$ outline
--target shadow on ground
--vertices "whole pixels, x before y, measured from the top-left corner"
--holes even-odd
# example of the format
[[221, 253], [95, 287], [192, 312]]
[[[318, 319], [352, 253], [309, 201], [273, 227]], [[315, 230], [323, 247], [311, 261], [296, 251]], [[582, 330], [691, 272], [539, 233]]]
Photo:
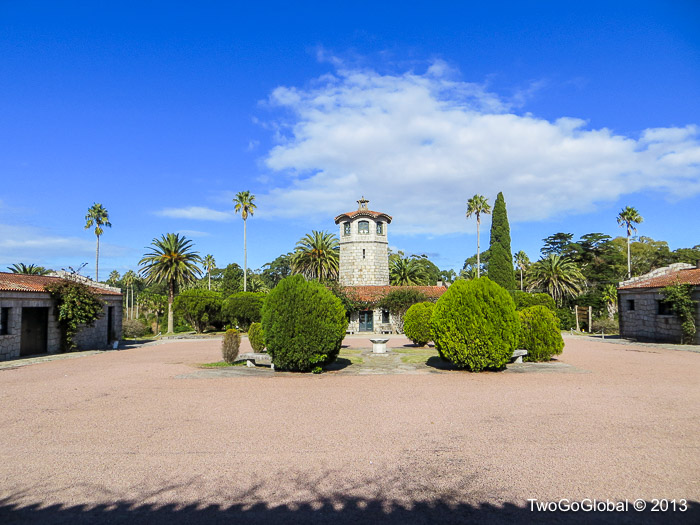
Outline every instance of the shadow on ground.
[[[667, 523], [700, 523], [700, 502], [689, 502], [686, 512], [666, 512], [634, 511], [630, 501], [628, 511], [612, 512], [545, 512], [531, 511], [529, 502], [522, 506], [510, 503], [499, 506], [486, 503], [476, 505], [454, 504], [445, 501], [417, 502], [409, 506], [389, 505], [380, 500], [351, 498], [345, 498], [273, 507], [260, 503], [252, 505], [238, 504], [227, 507], [216, 505], [202, 506], [195, 504], [185, 506], [140, 504], [127, 501], [116, 501], [109, 505], [88, 506], [84, 505], [53, 505], [44, 507], [39, 503], [20, 506], [13, 504], [11, 497], [0, 501], [0, 522], [7, 524], [93, 524], [97, 523], [174, 525], [183, 524], [207, 524], [332, 523], [336, 525], [366, 523], [419, 524], [448, 523], [487, 523], [491, 524], [534, 523], [550, 524], [561, 523], [602, 523], [606, 524]], [[647, 509], [651, 509], [652, 503], [647, 501]]]

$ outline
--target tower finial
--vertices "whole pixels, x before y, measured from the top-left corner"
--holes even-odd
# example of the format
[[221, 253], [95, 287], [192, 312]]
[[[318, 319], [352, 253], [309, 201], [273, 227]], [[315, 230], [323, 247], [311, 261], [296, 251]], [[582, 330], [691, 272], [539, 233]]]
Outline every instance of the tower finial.
[[367, 205], [369, 201], [362, 196], [357, 202], [358, 202], [359, 206], [358, 210], [368, 210]]

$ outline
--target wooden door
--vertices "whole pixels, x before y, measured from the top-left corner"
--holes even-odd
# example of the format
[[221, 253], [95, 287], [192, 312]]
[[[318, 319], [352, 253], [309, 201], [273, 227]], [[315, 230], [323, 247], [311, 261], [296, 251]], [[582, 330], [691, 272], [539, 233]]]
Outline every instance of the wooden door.
[[48, 319], [49, 307], [22, 307], [21, 333], [20, 348], [20, 356], [47, 353]]
[[359, 331], [364, 332], [373, 332], [374, 328], [373, 327], [373, 311], [360, 311], [359, 316]]

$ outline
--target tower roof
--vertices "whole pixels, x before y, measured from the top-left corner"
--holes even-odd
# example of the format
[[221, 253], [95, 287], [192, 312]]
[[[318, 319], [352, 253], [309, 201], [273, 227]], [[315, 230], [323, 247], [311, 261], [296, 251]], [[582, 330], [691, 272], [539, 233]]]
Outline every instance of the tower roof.
[[350, 220], [359, 217], [368, 217], [376, 219], [380, 218], [384, 220], [388, 223], [391, 223], [392, 217], [382, 212], [373, 211], [368, 209], [367, 205], [369, 201], [363, 197], [357, 201], [359, 205], [357, 210], [338, 215], [335, 219], [335, 224], [337, 224], [344, 220]]

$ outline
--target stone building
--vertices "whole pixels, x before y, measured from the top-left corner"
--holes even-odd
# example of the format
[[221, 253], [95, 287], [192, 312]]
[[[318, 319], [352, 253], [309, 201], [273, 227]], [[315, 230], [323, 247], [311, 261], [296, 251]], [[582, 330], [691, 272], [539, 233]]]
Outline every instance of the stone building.
[[[64, 271], [47, 276], [27, 275], [8, 273], [0, 273], [0, 361], [30, 355], [46, 353], [57, 353], [60, 349], [60, 334], [57, 324], [55, 304], [44, 287], [69, 277]], [[107, 348], [121, 337], [122, 321], [122, 295], [120, 289], [101, 284], [80, 276], [69, 276], [87, 284], [105, 302], [104, 313], [91, 327], [86, 327], [79, 331], [74, 339], [79, 350]]]
[[[618, 290], [619, 319], [620, 335], [625, 338], [643, 341], [651, 341], [677, 343], [681, 342], [682, 332], [680, 322], [664, 301], [663, 287], [678, 283], [695, 285], [693, 299], [700, 302], [700, 262], [697, 267], [682, 262], [654, 270], [644, 275], [619, 283]], [[700, 306], [696, 306], [696, 326], [700, 327]], [[697, 332], [695, 344], [700, 344], [700, 331]]]
[[[382, 212], [373, 211], [367, 208], [369, 201], [363, 197], [357, 201], [359, 206], [357, 210], [338, 215], [335, 219], [335, 224], [339, 226], [340, 251], [339, 256], [339, 284], [344, 287], [347, 295], [357, 301], [366, 304], [368, 308], [350, 313], [348, 332], [353, 333], [358, 332], [377, 333], [392, 333], [396, 331], [395, 323], [389, 311], [381, 309], [377, 306], [383, 297], [399, 287], [390, 285], [388, 242], [388, 225], [392, 222], [392, 217]], [[431, 300], [437, 300], [447, 288], [441, 286], [417, 286], [413, 288], [423, 293]]]

